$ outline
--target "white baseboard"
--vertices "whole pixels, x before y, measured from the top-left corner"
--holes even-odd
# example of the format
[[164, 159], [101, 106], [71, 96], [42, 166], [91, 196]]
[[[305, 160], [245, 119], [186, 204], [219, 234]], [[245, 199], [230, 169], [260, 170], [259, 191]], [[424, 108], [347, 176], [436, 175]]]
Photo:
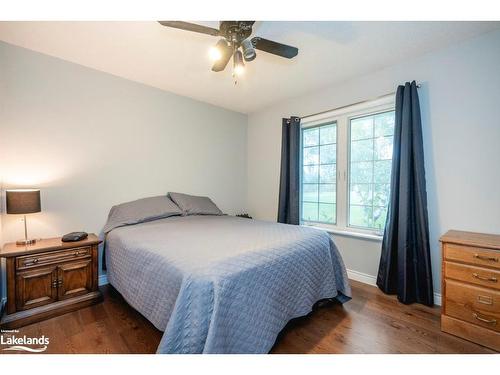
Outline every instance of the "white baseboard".
[[[347, 272], [349, 279], [350, 279], [366, 284], [373, 286], [376, 286], [376, 283], [377, 277], [360, 272], [348, 269], [347, 268]], [[434, 304], [440, 306], [441, 306], [442, 302], [441, 294], [437, 293], [434, 293]]]
[[349, 279], [350, 279], [364, 283], [369, 285], [376, 286], [376, 279], [378, 279], [374, 276], [370, 275], [360, 272], [348, 269], [347, 268], [347, 272]]
[[103, 275], [99, 275], [98, 281], [98, 285], [100, 286], [107, 285], [109, 283], [107, 277], [107, 275], [105, 274], [101, 274]]

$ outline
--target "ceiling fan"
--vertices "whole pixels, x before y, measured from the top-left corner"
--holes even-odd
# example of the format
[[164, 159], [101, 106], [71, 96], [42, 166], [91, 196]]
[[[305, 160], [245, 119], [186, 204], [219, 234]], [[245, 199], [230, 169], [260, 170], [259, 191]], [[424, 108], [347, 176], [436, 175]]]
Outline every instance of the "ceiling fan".
[[215, 64], [212, 67], [212, 71], [217, 72], [223, 71], [232, 57], [233, 59], [233, 76], [241, 75], [244, 71], [244, 62], [250, 62], [256, 58], [256, 50], [262, 51], [286, 58], [290, 59], [294, 57], [298, 54], [298, 48], [276, 42], [256, 36], [250, 39], [252, 32], [252, 27], [255, 21], [221, 21], [218, 29], [192, 23], [181, 21], [158, 21], [161, 25], [174, 28], [221, 37], [221, 38], [210, 51], [210, 55]]

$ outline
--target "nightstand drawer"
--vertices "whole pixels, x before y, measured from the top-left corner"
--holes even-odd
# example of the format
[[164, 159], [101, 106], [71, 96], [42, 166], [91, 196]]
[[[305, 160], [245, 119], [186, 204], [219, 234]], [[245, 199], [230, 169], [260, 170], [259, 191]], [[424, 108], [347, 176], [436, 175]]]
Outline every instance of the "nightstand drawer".
[[485, 266], [500, 269], [500, 252], [483, 248], [459, 245], [455, 244], [447, 243], [444, 246], [444, 256], [445, 260], [449, 260], [481, 266]]
[[445, 272], [444, 277], [456, 280], [470, 283], [496, 289], [500, 289], [500, 272], [492, 269], [472, 266], [450, 262], [445, 262], [444, 272]]
[[18, 270], [27, 269], [40, 266], [63, 262], [71, 260], [89, 258], [91, 257], [91, 247], [90, 246], [86, 247], [80, 247], [66, 250], [54, 251], [47, 253], [42, 253], [25, 256], [21, 256], [16, 258], [16, 267]]

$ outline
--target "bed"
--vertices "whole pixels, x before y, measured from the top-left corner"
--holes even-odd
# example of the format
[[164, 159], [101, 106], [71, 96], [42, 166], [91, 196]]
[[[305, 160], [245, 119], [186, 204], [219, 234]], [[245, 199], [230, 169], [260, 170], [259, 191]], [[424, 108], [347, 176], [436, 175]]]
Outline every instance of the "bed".
[[343, 303], [350, 299], [351, 293], [344, 264], [334, 243], [326, 232], [315, 229], [228, 216], [192, 215], [188, 216], [174, 216], [115, 228], [107, 233], [105, 254], [108, 280], [123, 296], [128, 303], [146, 317], [153, 325], [164, 333], [158, 348], [157, 353], [268, 353], [279, 334], [289, 320], [308, 314], [317, 301], [334, 298]]

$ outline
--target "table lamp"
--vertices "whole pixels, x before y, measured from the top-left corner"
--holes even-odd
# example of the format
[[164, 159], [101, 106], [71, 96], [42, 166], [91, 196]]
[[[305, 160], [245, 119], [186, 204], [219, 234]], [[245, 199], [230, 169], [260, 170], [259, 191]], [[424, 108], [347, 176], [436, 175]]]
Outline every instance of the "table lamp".
[[15, 189], [6, 191], [6, 210], [7, 214], [24, 214], [25, 237], [24, 240], [15, 241], [17, 245], [30, 245], [35, 243], [37, 239], [28, 239], [27, 225], [26, 218], [26, 214], [41, 212], [40, 190], [36, 189]]

